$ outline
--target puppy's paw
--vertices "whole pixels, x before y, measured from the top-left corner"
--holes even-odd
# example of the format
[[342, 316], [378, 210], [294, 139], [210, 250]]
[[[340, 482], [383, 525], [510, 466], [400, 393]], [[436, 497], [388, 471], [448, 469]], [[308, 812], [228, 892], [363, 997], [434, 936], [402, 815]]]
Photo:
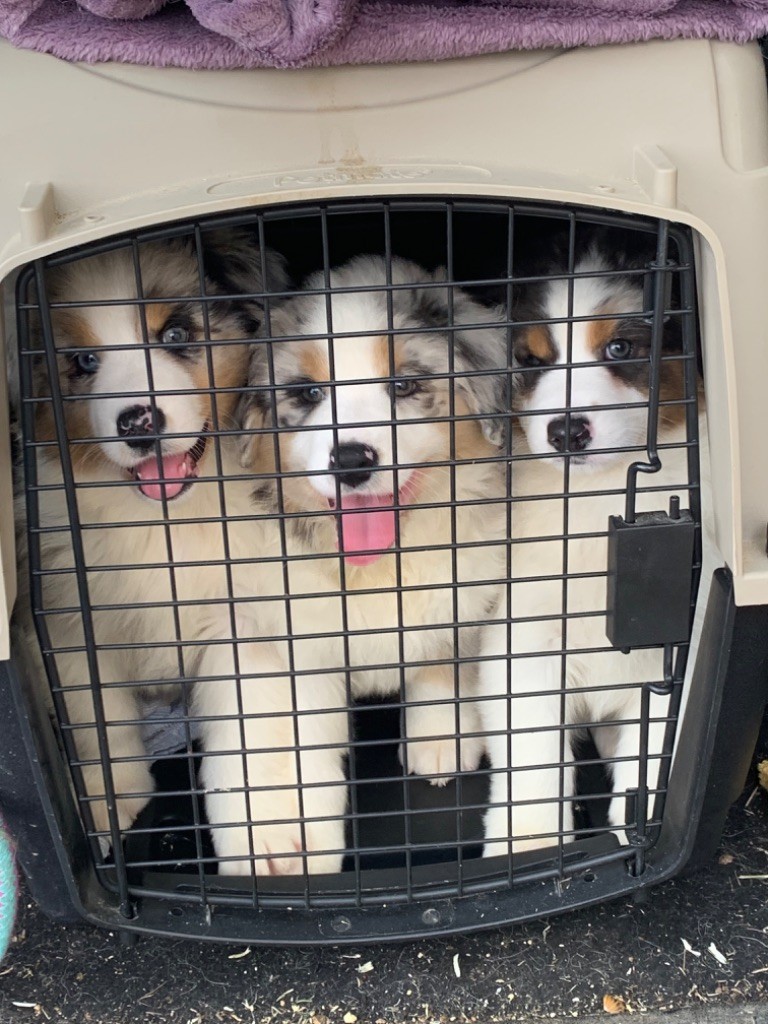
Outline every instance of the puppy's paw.
[[[513, 855], [533, 850], [556, 848], [561, 840], [558, 835], [552, 835], [559, 831], [559, 823], [556, 816], [522, 813], [522, 808], [514, 809], [511, 822], [511, 843], [509, 809], [503, 805], [488, 809], [485, 821], [485, 840], [482, 857], [508, 856], [510, 849]], [[563, 836], [562, 842], [572, 842], [572, 836]], [[565, 821], [564, 830], [570, 830], [571, 824]]]
[[[121, 832], [125, 832], [129, 830], [140, 813], [148, 803], [155, 788], [155, 781], [147, 765], [143, 763], [119, 763], [112, 765], [112, 776], [115, 793], [118, 824]], [[103, 797], [105, 790], [103, 773], [100, 765], [90, 765], [83, 768], [83, 780], [86, 792], [89, 797]], [[95, 830], [101, 832], [110, 832], [110, 822], [105, 799], [96, 799], [89, 802]]]
[[[272, 876], [334, 873], [340, 871], [344, 848], [344, 816], [346, 807], [347, 787], [339, 757], [325, 763], [304, 763], [302, 774], [307, 785], [299, 788], [295, 779], [295, 765], [292, 755], [281, 753], [255, 756], [248, 766], [249, 779], [274, 779], [280, 788], [271, 789], [254, 781], [251, 788], [245, 787], [239, 761], [231, 758], [209, 756], [204, 759], [200, 779], [205, 792], [205, 804], [220, 876]], [[329, 785], [316, 785], [320, 774]]]
[[218, 871], [219, 876], [249, 876], [290, 875], [301, 874], [303, 869], [301, 836], [298, 827], [287, 824], [251, 828], [250, 832], [243, 828], [225, 829], [226, 835], [219, 835], [213, 842], [219, 862]]
[[303, 833], [299, 822], [253, 827], [249, 830], [243, 827], [216, 830], [214, 834], [214, 847], [219, 861], [218, 872], [220, 876], [275, 876], [334, 873], [340, 872], [343, 854], [339, 852], [343, 847], [343, 828], [340, 823], [315, 822], [306, 824]]
[[484, 751], [484, 742], [480, 736], [467, 735], [479, 731], [479, 720], [473, 705], [461, 705], [459, 735], [455, 735], [457, 730], [456, 707], [451, 702], [437, 705], [409, 707], [406, 713], [406, 728], [408, 743], [400, 746], [399, 755], [400, 763], [407, 766], [409, 773], [425, 776], [436, 786], [445, 786], [458, 771], [469, 772], [477, 769]]
[[608, 816], [608, 822], [621, 845], [629, 845], [629, 839], [627, 833], [627, 802], [625, 792], [614, 796], [610, 802]]
[[461, 738], [413, 740], [401, 746], [399, 752], [400, 763], [405, 765], [406, 759], [405, 745], [407, 748], [407, 767], [409, 773], [424, 776], [435, 786], [445, 786], [459, 772], [471, 772], [478, 768], [483, 752], [483, 742], [477, 738]]
[[511, 849], [513, 855], [535, 850], [543, 850], [556, 845], [557, 840], [549, 839], [532, 838], [525, 840], [516, 840], [511, 843], [502, 841], [486, 841], [483, 848], [482, 858], [490, 858], [509, 855]]

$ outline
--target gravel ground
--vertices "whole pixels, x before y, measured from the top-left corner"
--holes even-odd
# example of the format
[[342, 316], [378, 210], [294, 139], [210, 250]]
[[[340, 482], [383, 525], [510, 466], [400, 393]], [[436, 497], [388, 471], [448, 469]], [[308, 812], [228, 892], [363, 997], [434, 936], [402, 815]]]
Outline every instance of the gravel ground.
[[528, 1019], [605, 1017], [604, 997], [615, 997], [615, 1008], [654, 1017], [674, 1011], [681, 1024], [768, 1023], [768, 797], [751, 785], [731, 813], [718, 857], [709, 868], [650, 891], [647, 902], [638, 904], [625, 900], [506, 930], [395, 946], [253, 950], [188, 941], [144, 939], [129, 948], [104, 931], [51, 924], [28, 899], [24, 904], [15, 943], [0, 968], [0, 1023], [44, 1021], [109, 1024], [167, 1021], [188, 1024], [287, 1022], [294, 1024], [402, 1024], [406, 1022], [469, 1021], [481, 1024]]

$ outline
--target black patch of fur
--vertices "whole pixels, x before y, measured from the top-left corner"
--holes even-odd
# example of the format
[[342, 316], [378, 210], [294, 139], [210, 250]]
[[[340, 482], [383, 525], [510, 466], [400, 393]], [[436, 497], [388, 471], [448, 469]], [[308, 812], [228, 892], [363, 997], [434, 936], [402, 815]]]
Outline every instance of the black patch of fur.
[[[283, 259], [272, 252], [261, 258], [256, 232], [240, 228], [228, 231], [214, 232], [203, 236], [203, 260], [206, 277], [214, 286], [214, 290], [226, 294], [243, 296], [242, 300], [233, 300], [225, 311], [234, 315], [242, 332], [249, 338], [255, 339], [261, 326], [264, 303], [263, 299], [253, 297], [255, 293], [267, 292], [274, 288], [281, 291], [286, 283]], [[266, 280], [261, 281], [262, 272], [266, 275]]]
[[[251, 268], [241, 251], [242, 246], [253, 246], [254, 250], [258, 248], [256, 241], [243, 231], [233, 231], [228, 239], [216, 234], [207, 237], [203, 234], [203, 251], [202, 256], [205, 274], [222, 293], [241, 294], [242, 286], [242, 277], [250, 273]], [[255, 290], [259, 290], [258, 282], [254, 280]]]
[[[420, 329], [428, 329], [445, 330], [448, 323], [447, 309], [440, 290], [429, 288], [423, 288], [407, 293], [410, 304], [411, 317], [418, 323]], [[397, 303], [397, 292], [393, 301]]]
[[243, 333], [250, 338], [256, 338], [261, 325], [260, 319], [256, 317], [252, 311], [246, 308], [238, 308], [237, 312], [238, 322]]

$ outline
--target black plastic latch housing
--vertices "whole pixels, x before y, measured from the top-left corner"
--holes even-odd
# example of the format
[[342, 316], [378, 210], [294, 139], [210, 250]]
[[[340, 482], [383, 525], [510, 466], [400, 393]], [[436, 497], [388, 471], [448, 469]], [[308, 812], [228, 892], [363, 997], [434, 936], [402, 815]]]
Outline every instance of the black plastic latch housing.
[[687, 642], [689, 638], [694, 555], [695, 523], [690, 510], [679, 510], [679, 499], [672, 498], [670, 512], [639, 512], [633, 522], [626, 522], [622, 516], [609, 516], [608, 539], [607, 618], [606, 631], [610, 644], [619, 649]]

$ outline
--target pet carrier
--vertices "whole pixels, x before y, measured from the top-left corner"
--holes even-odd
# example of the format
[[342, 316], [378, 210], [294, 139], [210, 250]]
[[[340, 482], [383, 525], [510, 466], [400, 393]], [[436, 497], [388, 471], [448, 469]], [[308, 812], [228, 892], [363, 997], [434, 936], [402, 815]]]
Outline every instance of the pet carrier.
[[[768, 269], [768, 101], [759, 47], [682, 41], [489, 57], [445, 64], [282, 72], [206, 72], [72, 65], [2, 47], [4, 177], [0, 217], [3, 335], [10, 375], [2, 394], [2, 545], [0, 802], [33, 895], [49, 914], [125, 931], [286, 944], [390, 939], [491, 927], [635, 893], [712, 854], [727, 807], [743, 781], [766, 699], [768, 479], [753, 454], [768, 425], [762, 289]], [[626, 458], [612, 487], [594, 460]], [[13, 534], [12, 475], [20, 495], [18, 556]]]

